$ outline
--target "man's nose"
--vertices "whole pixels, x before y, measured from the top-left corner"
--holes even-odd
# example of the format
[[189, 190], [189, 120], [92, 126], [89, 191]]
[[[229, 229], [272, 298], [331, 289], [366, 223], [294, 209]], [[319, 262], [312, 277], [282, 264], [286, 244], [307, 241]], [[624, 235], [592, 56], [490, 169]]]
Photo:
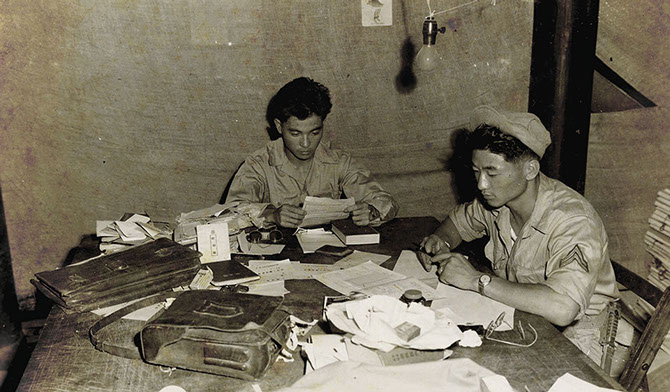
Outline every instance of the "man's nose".
[[484, 175], [480, 175], [477, 182], [478, 189], [481, 191], [487, 189], [489, 186], [488, 182], [485, 177]]
[[309, 141], [307, 135], [303, 136], [300, 142], [301, 147], [308, 147], [309, 145]]

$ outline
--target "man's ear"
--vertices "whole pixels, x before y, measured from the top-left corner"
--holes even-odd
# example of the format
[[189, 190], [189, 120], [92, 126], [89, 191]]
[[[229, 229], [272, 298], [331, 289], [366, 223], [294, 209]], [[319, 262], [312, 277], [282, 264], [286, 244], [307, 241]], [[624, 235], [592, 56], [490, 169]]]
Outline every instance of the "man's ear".
[[540, 171], [540, 165], [538, 160], [534, 159], [530, 159], [525, 162], [524, 167], [524, 172], [526, 180], [530, 181], [537, 177]]
[[282, 135], [282, 124], [280, 120], [276, 118], [273, 121], [276, 129], [279, 134]]

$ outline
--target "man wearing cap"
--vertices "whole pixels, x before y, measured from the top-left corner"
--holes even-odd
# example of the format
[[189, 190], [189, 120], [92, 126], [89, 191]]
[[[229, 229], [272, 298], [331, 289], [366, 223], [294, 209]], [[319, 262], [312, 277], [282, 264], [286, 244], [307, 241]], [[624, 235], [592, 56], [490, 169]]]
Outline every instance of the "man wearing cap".
[[[427, 270], [437, 263], [440, 281], [467, 290], [471, 290], [520, 310], [542, 316], [555, 325], [567, 328], [564, 333], [587, 354], [591, 349], [592, 339], [597, 339], [599, 324], [606, 319], [603, 311], [610, 302], [620, 297], [608, 253], [608, 239], [602, 222], [595, 210], [585, 198], [559, 181], [549, 178], [540, 172], [540, 160], [551, 141], [549, 133], [536, 116], [530, 113], [508, 113], [485, 106], [474, 109], [471, 124], [474, 129], [469, 136], [472, 165], [481, 199], [455, 207], [436, 231], [422, 241], [423, 252], [419, 252], [419, 258]], [[484, 274], [476, 270], [464, 256], [450, 251], [464, 241], [471, 241], [484, 236], [490, 237], [484, 252], [492, 265], [493, 275]]]

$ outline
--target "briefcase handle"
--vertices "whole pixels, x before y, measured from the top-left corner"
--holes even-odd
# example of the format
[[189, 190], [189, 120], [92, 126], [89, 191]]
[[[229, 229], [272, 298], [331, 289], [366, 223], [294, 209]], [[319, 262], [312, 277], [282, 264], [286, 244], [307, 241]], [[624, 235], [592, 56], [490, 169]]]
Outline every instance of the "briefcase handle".
[[145, 298], [120, 309], [104, 317], [94, 324], [89, 330], [89, 336], [91, 342], [97, 350], [118, 356], [130, 359], [142, 359], [138, 348], [133, 349], [129, 347], [119, 346], [111, 344], [101, 339], [98, 334], [101, 330], [114, 322], [131, 313], [138, 310], [164, 301], [171, 298], [176, 298], [181, 292], [163, 292]]

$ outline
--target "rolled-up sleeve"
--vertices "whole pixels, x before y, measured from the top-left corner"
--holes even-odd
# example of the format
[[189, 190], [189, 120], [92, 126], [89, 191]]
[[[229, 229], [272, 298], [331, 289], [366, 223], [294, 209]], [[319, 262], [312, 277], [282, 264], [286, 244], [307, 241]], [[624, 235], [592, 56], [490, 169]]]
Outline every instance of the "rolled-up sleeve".
[[474, 201], [456, 206], [449, 214], [448, 216], [454, 224], [463, 240], [467, 242], [480, 238], [487, 234], [486, 229], [486, 211], [479, 201], [475, 199]]
[[384, 190], [379, 183], [374, 180], [368, 170], [359, 165], [357, 161], [347, 155], [341, 162], [343, 175], [341, 181], [341, 186], [344, 193], [347, 197], [352, 197], [358, 202], [364, 202], [369, 204], [375, 208], [380, 212], [381, 221], [387, 221], [392, 219], [398, 214], [399, 206], [390, 193]]
[[609, 262], [606, 250], [606, 241], [602, 240], [599, 226], [591, 219], [585, 216], [578, 216], [567, 219], [556, 227], [550, 234], [551, 239], [548, 244], [550, 257], [546, 266], [547, 279], [544, 284], [561, 294], [568, 296], [579, 305], [579, 313], [576, 318], [581, 318], [588, 308], [596, 286], [599, 274], [605, 261]]
[[238, 201], [244, 201], [254, 203], [269, 203], [268, 187], [265, 174], [261, 165], [252, 158], [247, 158], [233, 178], [226, 199], [226, 203]]

